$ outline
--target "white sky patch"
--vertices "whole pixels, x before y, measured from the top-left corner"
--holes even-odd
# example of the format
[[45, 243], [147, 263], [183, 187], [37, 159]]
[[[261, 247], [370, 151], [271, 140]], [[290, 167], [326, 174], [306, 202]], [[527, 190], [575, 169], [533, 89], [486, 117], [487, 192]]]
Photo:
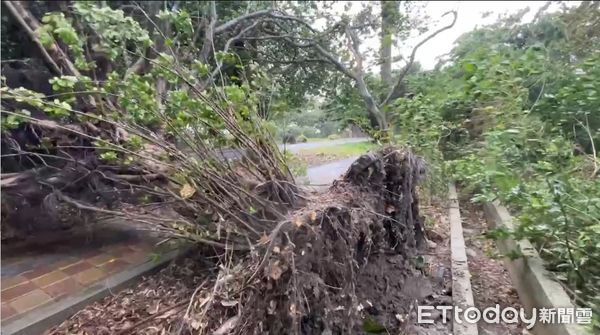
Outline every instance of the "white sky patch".
[[[463, 34], [476, 28], [496, 22], [499, 16], [503, 14], [513, 14], [524, 8], [529, 7], [529, 11], [523, 18], [523, 23], [531, 22], [540, 8], [545, 5], [546, 1], [433, 1], [429, 1], [426, 5], [424, 12], [434, 20], [439, 20], [444, 13], [455, 9], [458, 13], [458, 17], [454, 27], [441, 33], [424, 45], [420, 47], [417, 53], [416, 58], [426, 70], [433, 68], [437, 62], [436, 58], [449, 52], [453, 47], [455, 40]], [[401, 47], [399, 51], [404, 55], [409, 55], [414, 45], [424, 38], [422, 36], [409, 39], [406, 44], [411, 47]], [[452, 19], [451, 15], [447, 15], [436, 27], [440, 27], [449, 23]], [[553, 11], [558, 9], [558, 5], [552, 4], [548, 11]], [[486, 18], [482, 17], [485, 12], [491, 13]], [[432, 27], [431, 32], [438, 28]], [[570, 5], [578, 4], [572, 2]]]

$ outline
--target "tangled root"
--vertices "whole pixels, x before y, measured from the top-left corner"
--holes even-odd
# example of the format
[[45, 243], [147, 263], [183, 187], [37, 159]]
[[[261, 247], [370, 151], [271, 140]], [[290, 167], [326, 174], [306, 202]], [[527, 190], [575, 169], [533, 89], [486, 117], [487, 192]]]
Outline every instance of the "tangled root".
[[201, 318], [203, 331], [215, 334], [344, 334], [362, 332], [365, 320], [370, 319], [388, 329], [398, 327], [402, 321], [394, 316], [406, 311], [411, 301], [402, 294], [402, 280], [413, 273], [412, 261], [424, 237], [415, 188], [423, 172], [423, 161], [408, 151], [387, 148], [361, 157], [349, 168], [341, 180], [336, 181], [328, 192], [310, 200], [308, 207], [296, 212], [286, 221], [281, 223], [271, 235], [263, 237], [264, 250], [256, 250], [242, 261], [223, 270], [211, 294], [199, 298], [195, 311]]

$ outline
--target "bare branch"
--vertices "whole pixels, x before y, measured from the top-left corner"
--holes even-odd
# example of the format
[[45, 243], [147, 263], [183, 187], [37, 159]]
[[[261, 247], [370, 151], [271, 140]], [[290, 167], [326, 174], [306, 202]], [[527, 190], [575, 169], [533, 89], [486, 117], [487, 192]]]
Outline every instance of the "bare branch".
[[309, 23], [302, 19], [297, 17], [286, 15], [281, 15], [273, 13], [270, 13], [269, 16], [276, 19], [286, 20], [295, 22], [299, 23], [304, 26], [308, 29], [313, 33], [317, 34], [320, 33], [309, 24]]
[[356, 62], [356, 69], [355, 71], [357, 75], [362, 77], [364, 72], [363, 63], [363, 58], [361, 54], [359, 49], [360, 45], [359, 39], [354, 30], [349, 27], [347, 27], [345, 31], [349, 38], [350, 39], [349, 48], [353, 54]]
[[405, 76], [407, 75], [415, 60], [416, 53], [420, 47], [433, 38], [442, 32], [451, 28], [455, 25], [457, 18], [457, 11], [450, 11], [442, 15], [442, 17], [449, 14], [453, 14], [453, 19], [451, 23], [437, 30], [428, 36], [420, 42], [414, 47], [412, 51], [408, 62], [401, 72], [398, 77], [395, 85], [384, 100], [381, 102], [380, 106], [384, 106], [388, 104], [392, 98], [396, 95], [401, 86]]
[[221, 34], [233, 28], [243, 21], [247, 20], [252, 19], [270, 14], [273, 11], [270, 9], [266, 10], [262, 10], [258, 11], [238, 17], [218, 26], [213, 30], [215, 35]]
[[[257, 26], [260, 21], [256, 21], [251, 25], [247, 27], [241, 31], [235, 36], [229, 39], [226, 43], [224, 47], [223, 52], [227, 53], [232, 43], [242, 38], [244, 34], [245, 34], [252, 30]], [[222, 61], [217, 61], [217, 65], [216, 67], [211, 74], [210, 78], [207, 84], [206, 84], [202, 87], [206, 87], [206, 85], [209, 85], [220, 72], [222, 67], [223, 63]]]
[[334, 67], [351, 79], [356, 80], [357, 80], [357, 76], [332, 54], [327, 51], [321, 46], [319, 44], [315, 44], [314, 46], [316, 51], [317, 51], [334, 65]]
[[[67, 74], [79, 77], [81, 74], [70, 60], [69, 57], [65, 51], [61, 49], [57, 43], [53, 43], [45, 48], [47, 52], [63, 71], [67, 72]], [[36, 44], [41, 45], [37, 35], [37, 31], [41, 26], [38, 21], [20, 1], [5, 1], [6, 4], [11, 3], [19, 16], [21, 16], [22, 23], [26, 23], [27, 27], [23, 26], [26, 30], [35, 32], [31, 36]]]

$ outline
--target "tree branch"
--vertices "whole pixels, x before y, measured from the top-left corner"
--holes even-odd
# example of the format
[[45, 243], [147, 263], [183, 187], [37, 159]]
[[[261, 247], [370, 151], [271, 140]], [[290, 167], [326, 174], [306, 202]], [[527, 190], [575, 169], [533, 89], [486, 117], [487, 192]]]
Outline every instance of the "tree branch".
[[334, 67], [351, 79], [353, 80], [357, 80], [357, 76], [341, 62], [334, 56], [323, 48], [320, 44], [315, 44], [314, 47], [316, 51], [317, 51], [334, 65]]
[[[229, 49], [232, 43], [241, 38], [242, 36], [256, 27], [260, 21], [256, 21], [251, 25], [245, 28], [236, 35], [228, 40], [225, 45], [223, 51], [224, 53], [228, 52]], [[210, 78], [207, 84], [202, 87], [205, 87], [212, 82], [215, 77], [221, 70], [223, 63], [222, 61], [217, 61], [217, 65], [216, 67], [211, 74]]]
[[20, 1], [6, 1], [4, 2], [11, 13], [20, 24], [26, 31], [36, 45], [42, 49], [40, 50], [45, 58], [49, 56], [55, 65], [50, 65], [55, 72], [57, 67], [59, 70], [57, 74], [62, 74], [63, 71], [70, 75], [79, 77], [81, 75], [77, 69], [69, 59], [67, 54], [55, 43], [50, 44], [49, 46], [45, 47], [40, 42], [36, 32], [41, 26], [39, 22]]
[[252, 19], [270, 14], [273, 11], [270, 9], [266, 10], [262, 10], [258, 11], [235, 18], [225, 23], [218, 26], [213, 30], [215, 35], [221, 34], [231, 29], [232, 29], [240, 23], [245, 20]]
[[62, 72], [58, 65], [50, 55], [46, 49], [39, 40], [35, 31], [30, 27], [25, 18], [28, 13], [22, 5], [17, 2], [9, 1], [4, 1], [4, 3], [13, 16], [29, 36], [34, 43], [38, 48], [42, 55], [42, 56], [52, 72], [58, 75], [60, 75]]
[[536, 13], [532, 21], [533, 24], [537, 23], [538, 20], [544, 12], [548, 9], [552, 2], [551, 1], [547, 1]]
[[358, 37], [354, 31], [354, 30], [349, 27], [347, 27], [345, 31], [350, 40], [349, 47], [355, 59], [356, 63], [356, 67], [355, 72], [357, 76], [363, 76], [364, 74], [363, 62], [363, 58], [359, 51], [360, 43]]
[[387, 105], [401, 87], [403, 81], [413, 64], [415, 59], [417, 50], [423, 45], [430, 40], [442, 32], [449, 29], [453, 27], [456, 22], [457, 18], [457, 11], [449, 11], [442, 15], [443, 17], [449, 14], [453, 14], [453, 19], [451, 23], [437, 30], [428, 36], [420, 42], [414, 47], [412, 51], [408, 62], [399, 75], [394, 86], [385, 99], [381, 102], [380, 107]]
[[146, 55], [142, 55], [144, 56], [139, 57], [137, 61], [133, 64], [126, 70], [125, 77], [126, 78], [133, 74], [141, 74], [144, 70], [146, 66], [147, 62], [147, 58], [150, 58]]
[[[257, 37], [243, 37], [248, 27], [243, 30], [244, 34], [239, 34], [232, 39], [234, 40], [238, 39], [259, 40], [282, 39], [289, 44], [297, 48], [303, 48], [312, 47], [338, 70], [353, 80], [357, 80], [356, 75], [344, 64], [337, 59], [334, 55], [319, 44], [316, 38], [297, 37], [293, 35], [289, 34], [273, 35]], [[320, 35], [316, 37], [322, 37], [325, 33], [330, 32], [336, 29], [340, 26], [341, 22], [338, 22], [324, 33], [320, 33], [307, 22], [301, 18], [296, 17], [283, 14], [278, 14], [273, 10], [261, 10], [245, 15], [239, 17], [229, 21], [215, 28], [214, 33], [219, 34], [233, 28], [240, 23], [245, 20], [251, 19], [263, 16], [275, 19], [295, 22], [301, 24], [313, 33]], [[254, 22], [250, 27], [254, 28], [258, 23], [266, 21], [265, 19]], [[306, 43], [299, 43], [292, 40], [299, 39], [307, 41]]]
[[212, 49], [212, 46], [214, 42], [215, 28], [216, 23], [217, 19], [216, 6], [215, 1], [210, 1], [209, 20], [205, 33], [204, 40], [202, 48], [200, 52], [200, 58], [202, 62], [207, 63], [209, 55]]

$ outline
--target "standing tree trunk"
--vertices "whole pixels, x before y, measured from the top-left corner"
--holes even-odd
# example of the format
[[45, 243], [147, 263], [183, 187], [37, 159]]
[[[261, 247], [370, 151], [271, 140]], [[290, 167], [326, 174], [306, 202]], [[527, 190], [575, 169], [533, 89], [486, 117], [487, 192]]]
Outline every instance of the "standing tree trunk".
[[[386, 92], [392, 89], [393, 85], [392, 70], [392, 55], [393, 35], [397, 30], [395, 26], [399, 18], [399, 1], [380, 1], [381, 9], [381, 21], [380, 44], [380, 75], [382, 83], [382, 86]], [[386, 111], [383, 105], [378, 107], [380, 116], [382, 120], [380, 124], [380, 130], [384, 131], [388, 128]], [[379, 101], [386, 97], [382, 96]]]
[[363, 78], [359, 76], [356, 81], [359, 94], [363, 100], [367, 109], [371, 126], [375, 129], [383, 130], [387, 129], [387, 121], [385, 115], [382, 111], [378, 106], [375, 100], [371, 94]]
[[345, 73], [356, 82], [357, 89], [359, 94], [365, 103], [371, 124], [374, 129], [378, 129], [382, 131], [388, 128], [385, 116], [377, 104], [370, 91], [365, 81], [365, 74], [363, 66], [363, 57], [359, 50], [360, 41], [355, 31], [348, 27], [346, 30], [346, 34], [349, 38], [349, 47], [355, 58], [356, 64], [353, 72], [346, 69], [341, 65], [338, 64], [338, 68], [342, 68]]
[[392, 78], [392, 50], [394, 27], [395, 24], [399, 15], [398, 3], [395, 1], [380, 1], [381, 5], [381, 21], [382, 27], [380, 35], [380, 63], [381, 61], [380, 70], [380, 74], [383, 85], [386, 89], [390, 89], [393, 85]]

